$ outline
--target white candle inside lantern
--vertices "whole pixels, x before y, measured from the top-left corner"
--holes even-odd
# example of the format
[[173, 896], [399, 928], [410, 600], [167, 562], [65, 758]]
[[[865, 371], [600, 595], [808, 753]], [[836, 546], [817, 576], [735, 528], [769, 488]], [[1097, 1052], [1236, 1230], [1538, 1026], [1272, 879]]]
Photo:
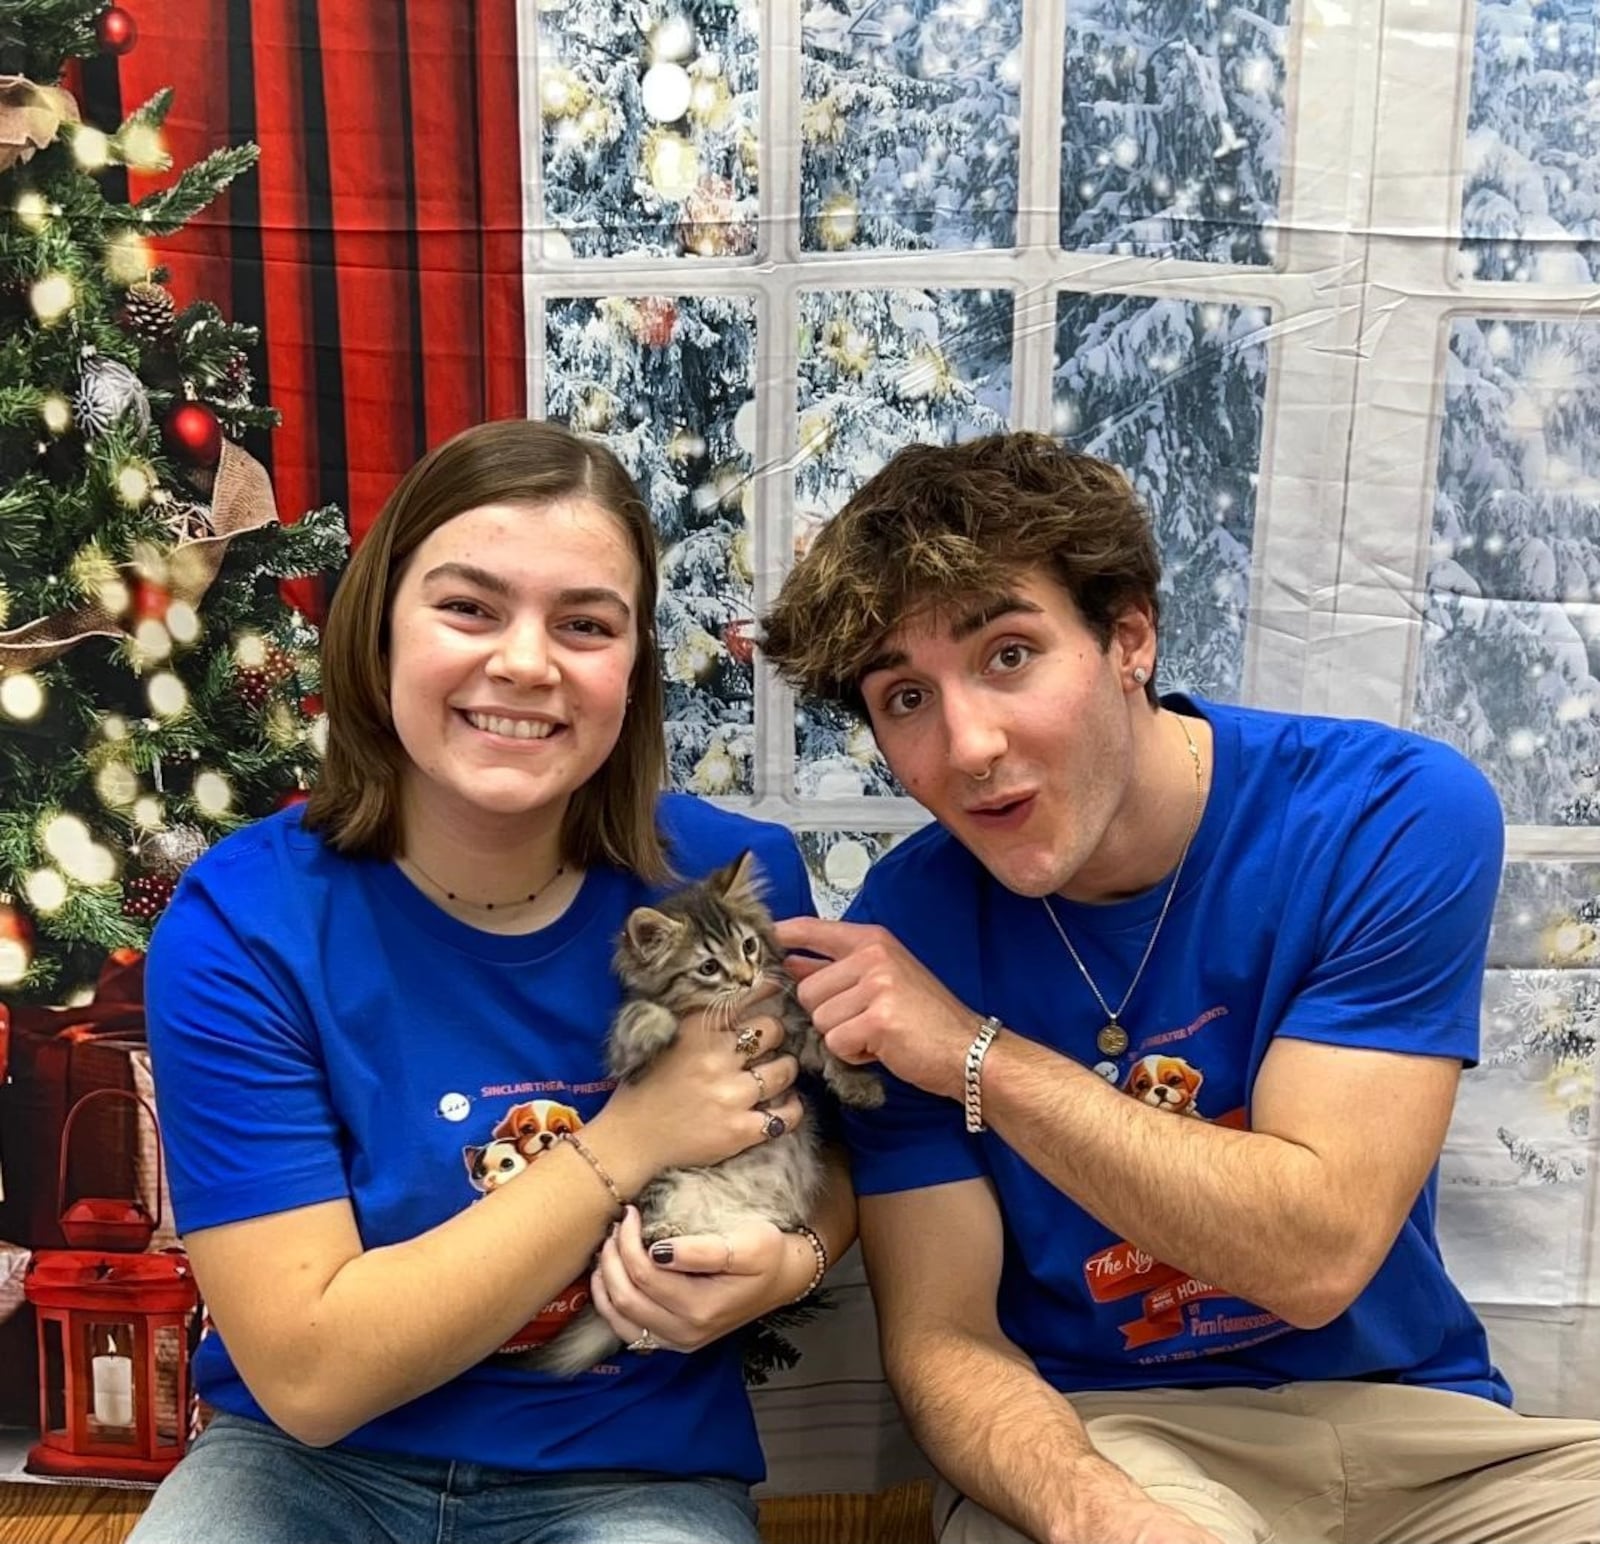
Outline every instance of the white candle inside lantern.
[[92, 1357], [93, 1399], [92, 1414], [101, 1426], [124, 1427], [133, 1425], [132, 1358], [117, 1354], [114, 1340], [108, 1335], [107, 1354]]

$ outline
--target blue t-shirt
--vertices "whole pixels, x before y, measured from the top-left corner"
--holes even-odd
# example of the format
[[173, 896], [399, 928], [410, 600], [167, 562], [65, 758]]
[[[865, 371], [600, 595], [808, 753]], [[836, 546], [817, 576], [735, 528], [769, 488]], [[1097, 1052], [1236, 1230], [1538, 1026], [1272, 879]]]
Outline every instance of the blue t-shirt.
[[[154, 936], [147, 969], [149, 1033], [175, 1218], [181, 1233], [338, 1199], [349, 1199], [366, 1249], [408, 1240], [440, 1224], [485, 1194], [494, 1166], [470, 1173], [466, 1149], [499, 1142], [537, 1153], [539, 1132], [590, 1120], [608, 1097], [602, 1047], [619, 998], [610, 957], [628, 911], [661, 893], [615, 868], [591, 868], [565, 915], [527, 936], [493, 935], [463, 924], [428, 901], [392, 863], [340, 857], [291, 810], [228, 837], [188, 870]], [[605, 1368], [565, 1381], [486, 1362], [349, 1434], [349, 1447], [538, 1472], [619, 1469], [759, 1481], [765, 1470], [743, 1381], [738, 1336], [688, 1356], [620, 1356]], [[812, 912], [807, 872], [790, 833], [679, 795], [662, 798], [659, 816], [676, 872], [691, 880], [753, 848], [778, 917]], [[267, 1421], [215, 1333], [200, 1344], [193, 1369], [198, 1392], [221, 1410]], [[561, 1298], [544, 1318], [561, 1318]]]
[[[871, 872], [849, 918], [885, 925], [966, 1005], [1136, 1091], [1154, 1074], [1203, 1118], [1248, 1127], [1253, 1082], [1275, 1036], [1475, 1062], [1486, 943], [1501, 865], [1504, 826], [1496, 799], [1481, 773], [1445, 745], [1375, 724], [1281, 715], [1169, 697], [1168, 706], [1211, 722], [1216, 748], [1212, 792], [1156, 948], [1121, 1021], [1132, 1039], [1123, 1056], [1103, 1058], [1094, 1041], [1105, 1017], [1038, 901], [1005, 890], [943, 828], [930, 826], [889, 853]], [[1302, 1330], [1136, 1250], [1047, 1182], [993, 1132], [967, 1135], [960, 1106], [889, 1079], [891, 1098], [876, 1115], [845, 1112], [857, 1189], [869, 1195], [987, 1176], [995, 1185], [1006, 1224], [999, 1321], [1051, 1384], [1064, 1392], [1180, 1385], [1271, 1385], [1294, 1380], [1373, 1379], [1431, 1386], [1511, 1402], [1478, 1320], [1444, 1269], [1435, 1235], [1436, 1171], [1418, 1197], [1387, 1260], [1351, 1307], [1322, 1329]], [[1136, 970], [1165, 896], [1166, 884], [1114, 905], [1050, 903], [1106, 1000], [1117, 1004]]]

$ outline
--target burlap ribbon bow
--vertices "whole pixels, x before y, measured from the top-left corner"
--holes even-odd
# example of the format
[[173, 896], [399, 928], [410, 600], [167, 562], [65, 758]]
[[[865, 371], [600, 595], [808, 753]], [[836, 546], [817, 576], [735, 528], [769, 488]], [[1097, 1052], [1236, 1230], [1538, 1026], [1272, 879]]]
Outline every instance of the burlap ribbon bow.
[[[176, 545], [168, 554], [164, 586], [173, 598], [197, 605], [220, 570], [229, 542], [236, 536], [272, 523], [278, 518], [273, 490], [266, 469], [238, 444], [225, 438], [212, 494], [212, 534]], [[91, 636], [118, 638], [133, 635], [125, 612], [117, 614], [93, 601], [31, 622], [0, 636], [0, 676], [45, 663]], [[136, 571], [125, 565], [120, 572], [132, 591]]]
[[21, 75], [0, 75], [0, 174], [27, 160], [55, 140], [64, 122], [78, 123], [80, 119], [77, 105], [70, 93], [60, 87], [39, 85]]

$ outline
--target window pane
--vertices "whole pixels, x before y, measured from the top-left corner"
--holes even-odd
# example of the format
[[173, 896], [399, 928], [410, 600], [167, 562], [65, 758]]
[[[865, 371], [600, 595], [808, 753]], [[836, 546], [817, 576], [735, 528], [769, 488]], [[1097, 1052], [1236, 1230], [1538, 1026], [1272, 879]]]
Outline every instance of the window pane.
[[1262, 307], [1128, 296], [1063, 294], [1059, 299], [1054, 394], [1054, 427], [1072, 446], [1121, 466], [1153, 514], [1162, 559], [1160, 685], [1231, 701], [1240, 695], [1267, 378], [1269, 313]]
[[1069, 9], [1062, 118], [1061, 243], [1066, 249], [1267, 265], [1273, 262], [1285, 139], [1285, 49], [1290, 23], [1290, 0], [1248, 0], [1224, 5], [1215, 0], [1074, 0]]
[[639, 254], [723, 258], [755, 252], [757, 237], [757, 137], [759, 121], [759, 4], [754, 0], [729, 5], [725, 0], [657, 0], [649, 4], [609, 7], [542, 6], [537, 89], [542, 123], [543, 181], [547, 254], [604, 257]]
[[1600, 824], [1597, 659], [1600, 649], [1600, 538], [1596, 534], [1600, 497], [1600, 325], [1477, 318], [1459, 318], [1450, 331], [1415, 727], [1460, 747], [1492, 778], [1511, 822], [1538, 824]]
[[1009, 247], [1016, 239], [1022, 12], [1019, 0], [837, 0], [806, 8], [803, 25], [802, 197], [803, 241], [806, 250]]
[[1478, 0], [1465, 146], [1460, 271], [1467, 278], [1583, 284], [1600, 277], [1600, 122], [1595, 105], [1600, 93], [1600, 32], [1592, 4], [1531, 5], [1525, 0]]

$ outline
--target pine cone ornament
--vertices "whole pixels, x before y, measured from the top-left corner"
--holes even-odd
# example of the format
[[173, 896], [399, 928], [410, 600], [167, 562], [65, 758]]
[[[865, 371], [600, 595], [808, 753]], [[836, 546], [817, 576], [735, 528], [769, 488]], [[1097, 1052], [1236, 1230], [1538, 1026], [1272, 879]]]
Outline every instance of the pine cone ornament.
[[177, 880], [168, 876], [145, 875], [130, 880], [124, 887], [122, 909], [123, 914], [131, 919], [146, 922], [154, 921], [170, 901], [176, 887]]
[[125, 416], [131, 414], [141, 432], [148, 430], [151, 422], [150, 405], [142, 384], [134, 372], [119, 361], [86, 352], [82, 365], [78, 385], [72, 400], [74, 422], [87, 435], [93, 437], [105, 434]]
[[159, 347], [169, 343], [175, 335], [176, 305], [169, 291], [159, 284], [142, 280], [128, 289], [122, 320], [126, 329], [148, 347]]
[[210, 847], [203, 832], [194, 826], [181, 825], [153, 832], [139, 844], [139, 860], [152, 876], [174, 880]]

